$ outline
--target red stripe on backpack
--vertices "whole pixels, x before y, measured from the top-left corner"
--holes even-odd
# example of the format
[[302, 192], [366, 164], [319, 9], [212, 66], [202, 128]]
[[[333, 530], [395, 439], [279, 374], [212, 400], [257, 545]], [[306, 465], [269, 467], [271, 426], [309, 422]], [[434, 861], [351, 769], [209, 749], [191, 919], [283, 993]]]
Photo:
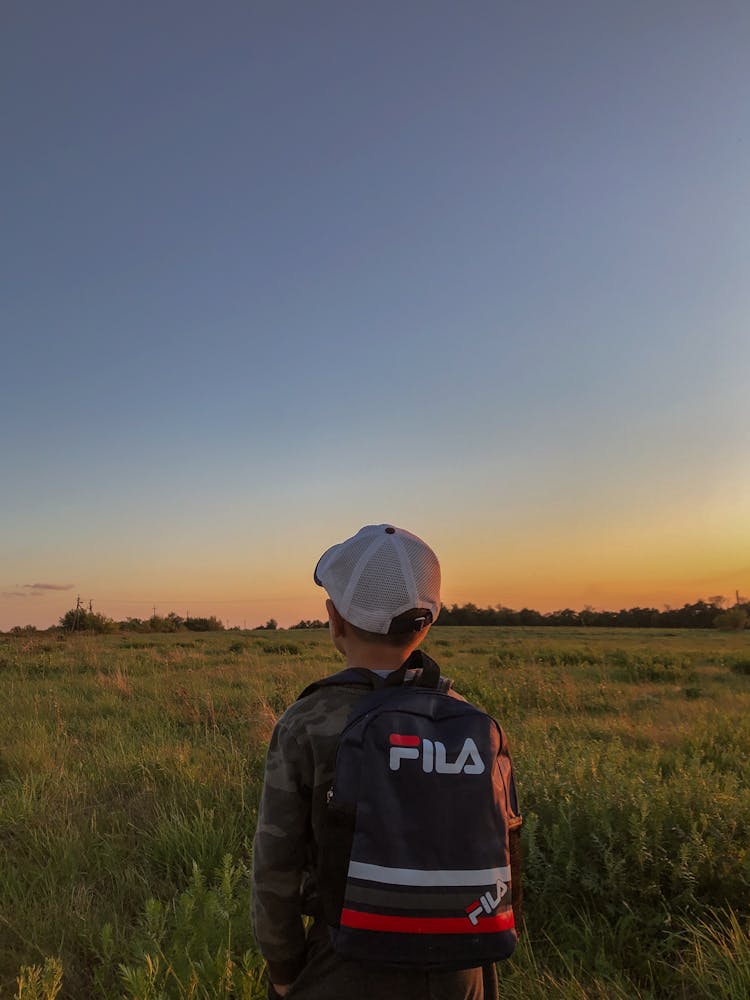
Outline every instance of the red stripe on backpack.
[[512, 910], [494, 916], [481, 918], [474, 926], [468, 919], [459, 918], [411, 917], [394, 916], [361, 911], [345, 908], [341, 912], [341, 926], [373, 931], [384, 931], [413, 934], [462, 934], [497, 933], [514, 928], [514, 918]]

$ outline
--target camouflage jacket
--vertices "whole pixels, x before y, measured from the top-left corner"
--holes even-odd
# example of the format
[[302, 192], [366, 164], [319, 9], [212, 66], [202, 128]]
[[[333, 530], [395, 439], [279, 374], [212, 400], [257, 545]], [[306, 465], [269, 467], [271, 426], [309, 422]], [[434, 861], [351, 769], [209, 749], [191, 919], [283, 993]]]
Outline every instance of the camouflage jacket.
[[253, 921], [256, 940], [267, 962], [272, 982], [288, 983], [295, 979], [304, 964], [305, 952], [304, 914], [316, 916], [318, 909], [313, 875], [326, 792], [332, 783], [336, 750], [340, 734], [355, 705], [369, 690], [360, 684], [322, 688], [290, 706], [277, 722], [271, 739], [266, 762], [264, 783], [253, 847]]

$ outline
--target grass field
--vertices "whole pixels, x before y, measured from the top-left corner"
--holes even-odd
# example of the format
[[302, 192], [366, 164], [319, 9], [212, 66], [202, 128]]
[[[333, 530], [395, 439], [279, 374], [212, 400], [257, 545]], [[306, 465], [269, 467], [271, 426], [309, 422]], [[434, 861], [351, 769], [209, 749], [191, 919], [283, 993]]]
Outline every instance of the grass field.
[[[262, 997], [262, 967], [249, 928], [249, 863], [265, 750], [273, 721], [306, 683], [341, 664], [324, 631], [211, 634], [0, 637], [0, 997], [38, 998]], [[750, 998], [750, 633], [463, 628], [436, 628], [425, 645], [462, 693], [497, 716], [510, 736], [524, 816], [526, 930], [515, 956], [500, 968], [503, 998]]]

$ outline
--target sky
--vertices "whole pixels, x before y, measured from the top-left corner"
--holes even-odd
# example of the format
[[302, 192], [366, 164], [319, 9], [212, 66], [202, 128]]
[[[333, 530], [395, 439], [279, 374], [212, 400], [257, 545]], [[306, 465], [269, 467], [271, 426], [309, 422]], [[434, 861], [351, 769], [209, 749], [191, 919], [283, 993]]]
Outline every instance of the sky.
[[592, 2], [251, 2], [9, 2], [3, 5], [0, 39], [0, 275], [0, 627], [53, 624], [78, 596], [115, 619], [168, 613], [215, 614], [231, 626], [325, 616], [312, 571], [320, 552], [369, 523], [396, 523], [426, 538], [442, 561], [444, 602], [536, 608], [657, 606], [750, 589], [750, 6], [740, 0]]

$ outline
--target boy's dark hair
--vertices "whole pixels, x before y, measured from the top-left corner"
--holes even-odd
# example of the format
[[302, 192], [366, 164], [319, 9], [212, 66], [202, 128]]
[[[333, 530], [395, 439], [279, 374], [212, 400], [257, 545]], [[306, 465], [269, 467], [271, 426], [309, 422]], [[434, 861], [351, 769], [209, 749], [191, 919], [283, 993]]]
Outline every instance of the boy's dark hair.
[[347, 621], [347, 625], [358, 638], [364, 642], [384, 644], [396, 648], [405, 648], [411, 644], [417, 634], [432, 623], [432, 614], [429, 610], [417, 609], [412, 609], [394, 618], [388, 633], [383, 634], [365, 630]]

